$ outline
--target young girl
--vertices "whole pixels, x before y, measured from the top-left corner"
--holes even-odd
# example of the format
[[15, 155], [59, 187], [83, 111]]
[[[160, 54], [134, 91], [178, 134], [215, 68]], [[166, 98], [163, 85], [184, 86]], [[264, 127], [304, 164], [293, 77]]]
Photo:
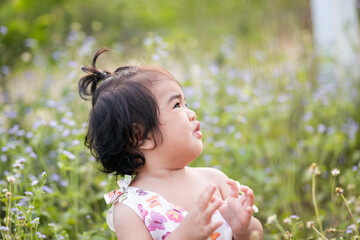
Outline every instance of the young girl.
[[210, 168], [192, 168], [186, 166], [200, 155], [203, 147], [199, 121], [197, 121], [195, 112], [188, 108], [181, 86], [170, 73], [160, 67], [128, 66], [120, 67], [112, 73], [97, 69], [95, 65], [98, 56], [107, 50], [99, 50], [94, 56], [91, 67], [81, 67], [88, 74], [79, 80], [79, 92], [82, 99], [91, 96], [92, 108], [89, 117], [88, 131], [85, 138], [85, 145], [90, 148], [91, 152], [102, 165], [104, 172], [124, 176], [118, 183], [121, 188], [105, 195], [105, 200], [113, 205], [107, 215], [108, 226], [115, 232], [118, 239], [138, 240], [156, 239], [179, 239], [183, 240], [214, 239], [262, 239], [263, 232], [261, 223], [251, 215], [254, 202], [253, 190], [245, 186], [241, 186], [218, 170]]

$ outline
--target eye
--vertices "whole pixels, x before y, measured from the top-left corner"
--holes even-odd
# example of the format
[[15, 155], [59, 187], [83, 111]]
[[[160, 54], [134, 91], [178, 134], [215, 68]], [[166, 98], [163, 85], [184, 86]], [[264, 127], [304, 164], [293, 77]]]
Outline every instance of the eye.
[[174, 108], [180, 108], [180, 106], [181, 108], [180, 103], [176, 103], [174, 106]]

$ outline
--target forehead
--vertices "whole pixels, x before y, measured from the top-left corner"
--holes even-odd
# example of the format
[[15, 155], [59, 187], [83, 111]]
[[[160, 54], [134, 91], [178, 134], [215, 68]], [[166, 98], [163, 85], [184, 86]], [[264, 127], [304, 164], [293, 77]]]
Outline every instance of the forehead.
[[153, 83], [152, 90], [159, 104], [163, 101], [167, 101], [169, 97], [173, 96], [174, 95], [181, 95], [183, 98], [183, 92], [179, 84], [176, 80], [168, 79], [161, 79], [163, 80], [159, 80]]

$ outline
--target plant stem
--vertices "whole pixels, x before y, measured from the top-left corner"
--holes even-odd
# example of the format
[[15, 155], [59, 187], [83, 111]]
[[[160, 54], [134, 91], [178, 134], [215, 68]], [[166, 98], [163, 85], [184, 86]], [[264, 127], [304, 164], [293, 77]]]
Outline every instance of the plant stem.
[[355, 226], [356, 235], [359, 236], [358, 230], [356, 229], [358, 229], [357, 224], [348, 204], [347, 205], [347, 200], [345, 198], [343, 194], [341, 194], [342, 199], [343, 199], [348, 210], [352, 218], [354, 226]]
[[313, 226], [313, 230], [319, 234], [323, 239], [328, 240], [327, 238], [314, 227]]
[[276, 219], [275, 223], [277, 227], [282, 233], [284, 235], [286, 235], [286, 232], [283, 227], [279, 224], [277, 220]]
[[312, 197], [315, 210], [317, 218], [317, 219], [322, 235], [324, 235], [323, 228], [322, 230], [322, 225], [320, 219], [317, 205], [316, 198], [315, 190], [316, 184], [316, 178], [315, 174], [312, 174]]
[[334, 198], [334, 194], [335, 190], [334, 192], [335, 186], [336, 177], [335, 175], [334, 180], [332, 186], [331, 193], [332, 209], [332, 218], [331, 223], [333, 224], [335, 216], [335, 207]]
[[39, 187], [41, 188], [36, 188], [35, 194], [34, 198], [32, 202], [32, 205], [29, 206], [29, 210], [26, 216], [25, 217], [26, 221], [28, 217], [31, 216], [31, 212], [34, 207], [35, 201], [39, 192], [45, 184], [46, 183], [46, 179], [45, 179], [41, 186]]
[[[9, 197], [8, 209], [7, 213], [6, 224], [6, 228], [7, 226], [10, 230], [10, 219], [11, 203], [11, 197]], [[11, 182], [9, 185], [10, 192], [11, 194], [11, 184], [12, 186]]]

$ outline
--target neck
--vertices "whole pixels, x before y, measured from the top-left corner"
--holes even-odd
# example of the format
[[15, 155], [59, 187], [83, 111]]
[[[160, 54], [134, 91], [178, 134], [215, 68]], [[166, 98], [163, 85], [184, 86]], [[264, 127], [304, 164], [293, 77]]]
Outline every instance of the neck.
[[176, 167], [161, 167], [156, 165], [158, 164], [151, 164], [151, 163], [147, 161], [144, 167], [139, 170], [136, 175], [137, 177], [146, 178], [152, 178], [161, 179], [168, 178], [177, 174], [182, 173], [186, 171], [186, 166]]
[[166, 150], [157, 150], [153, 149], [146, 151], [148, 150], [143, 151], [144, 156], [146, 160], [145, 161], [145, 165], [140, 169], [138, 173], [142, 175], [152, 176], [161, 178], [166, 177], [175, 172], [181, 172], [193, 159], [187, 159], [188, 156], [181, 156], [177, 154], [166, 154]]

